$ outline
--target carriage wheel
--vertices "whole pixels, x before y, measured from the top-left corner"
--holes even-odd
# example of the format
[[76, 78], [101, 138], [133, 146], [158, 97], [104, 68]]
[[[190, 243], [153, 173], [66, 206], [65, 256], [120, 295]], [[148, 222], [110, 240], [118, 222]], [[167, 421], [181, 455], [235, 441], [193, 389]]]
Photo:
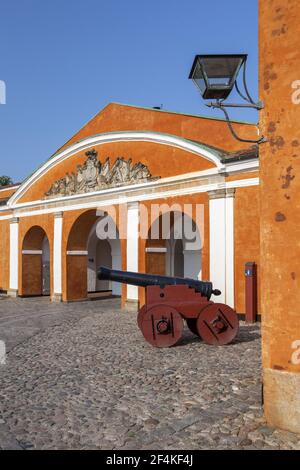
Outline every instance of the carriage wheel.
[[202, 310], [197, 320], [197, 327], [198, 333], [206, 343], [214, 345], [224, 345], [233, 341], [237, 334], [239, 329], [239, 322], [235, 311], [227, 305], [219, 303], [215, 303], [208, 306]]
[[142, 313], [140, 324], [140, 328], [146, 341], [147, 341], [154, 346], [160, 348], [173, 346], [180, 340], [183, 330], [183, 319], [177, 310], [167, 305], [157, 305]]

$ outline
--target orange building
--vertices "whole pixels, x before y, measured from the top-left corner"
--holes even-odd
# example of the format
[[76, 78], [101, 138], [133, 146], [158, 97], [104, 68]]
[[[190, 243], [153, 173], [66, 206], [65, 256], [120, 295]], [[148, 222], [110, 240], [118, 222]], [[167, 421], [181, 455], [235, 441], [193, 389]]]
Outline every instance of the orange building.
[[[221, 300], [234, 307], [240, 314], [245, 312], [244, 285], [244, 266], [246, 261], [254, 261], [259, 265], [259, 195], [258, 152], [256, 147], [246, 147], [233, 139], [225, 122], [221, 120], [111, 103], [100, 112], [19, 186], [0, 190], [0, 289], [14, 296], [50, 295], [53, 301], [69, 301], [85, 299], [96, 292], [109, 291], [122, 297], [122, 303], [143, 303], [143, 289], [96, 280], [96, 268], [101, 264], [132, 271], [163, 273], [212, 280], [216, 288], [222, 291]], [[191, 247], [185, 233], [180, 236], [174, 232], [178, 213], [182, 220], [190, 221], [194, 231], [201, 243]], [[162, 226], [162, 213], [171, 213], [168, 238], [163, 235], [160, 227], [158, 238], [151, 237], [151, 228], [158, 220]], [[115, 228], [114, 235], [101, 240], [97, 234], [98, 223], [106, 217]], [[236, 127], [241, 136], [254, 139], [259, 131], [253, 124], [237, 122]], [[139, 229], [139, 216], [146, 213], [146, 235], [142, 236]], [[153, 206], [157, 210], [155, 219], [152, 212]]]

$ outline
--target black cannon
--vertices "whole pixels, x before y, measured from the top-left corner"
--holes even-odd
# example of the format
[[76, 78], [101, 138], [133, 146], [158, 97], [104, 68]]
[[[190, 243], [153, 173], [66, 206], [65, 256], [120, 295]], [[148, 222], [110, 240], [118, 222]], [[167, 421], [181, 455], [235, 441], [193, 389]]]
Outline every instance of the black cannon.
[[188, 278], [172, 277], [151, 274], [147, 274], [117, 270], [113, 270], [106, 267], [101, 266], [98, 271], [98, 279], [104, 279], [118, 282], [132, 285], [144, 287], [157, 285], [162, 288], [168, 285], [186, 285], [192, 288], [203, 296], [209, 300], [212, 294], [216, 296], [220, 295], [221, 293], [218, 289], [213, 290], [213, 286], [211, 282], [205, 281], [201, 281]]
[[157, 347], [168, 347], [176, 344], [183, 334], [183, 318], [192, 332], [200, 337], [209, 344], [222, 345], [231, 342], [237, 334], [239, 325], [236, 313], [231, 307], [220, 303], [215, 303], [210, 300], [212, 294], [217, 296], [222, 293], [213, 287], [212, 283], [208, 281], [202, 281], [186, 278], [172, 277], [150, 274], [143, 274], [110, 269], [101, 265], [97, 273], [98, 280], [104, 279], [142, 287], [146, 287], [146, 303], [138, 312], [138, 325], [147, 341]]

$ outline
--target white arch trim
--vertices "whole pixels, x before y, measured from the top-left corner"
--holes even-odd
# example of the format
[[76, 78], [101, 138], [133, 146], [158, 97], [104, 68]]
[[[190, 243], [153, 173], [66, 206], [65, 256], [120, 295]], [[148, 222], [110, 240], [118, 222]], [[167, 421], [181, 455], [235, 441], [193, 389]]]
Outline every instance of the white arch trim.
[[63, 161], [71, 157], [78, 152], [86, 150], [90, 147], [107, 143], [127, 141], [146, 142], [153, 142], [158, 144], [170, 146], [178, 148], [197, 155], [215, 164], [218, 169], [224, 168], [217, 151], [208, 149], [207, 146], [196, 143], [177, 136], [155, 132], [126, 131], [116, 132], [100, 134], [95, 136], [84, 139], [74, 144], [50, 158], [28, 178], [23, 182], [7, 203], [8, 207], [13, 207], [18, 200], [31, 186], [51, 169]]

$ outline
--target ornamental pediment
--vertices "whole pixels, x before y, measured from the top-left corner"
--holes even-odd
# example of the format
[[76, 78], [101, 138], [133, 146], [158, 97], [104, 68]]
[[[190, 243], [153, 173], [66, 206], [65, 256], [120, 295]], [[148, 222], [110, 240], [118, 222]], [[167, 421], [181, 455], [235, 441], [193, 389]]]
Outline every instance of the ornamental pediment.
[[123, 157], [118, 157], [112, 165], [108, 156], [103, 163], [97, 158], [98, 152], [94, 149], [85, 153], [87, 157], [86, 161], [81, 165], [77, 165], [77, 172], [66, 173], [65, 177], [55, 181], [49, 189], [44, 195], [45, 198], [51, 198], [67, 196], [78, 194], [86, 193], [108, 188], [140, 183], [156, 180], [161, 178], [152, 176], [147, 166], [140, 162], [133, 164], [131, 157], [127, 160]]

